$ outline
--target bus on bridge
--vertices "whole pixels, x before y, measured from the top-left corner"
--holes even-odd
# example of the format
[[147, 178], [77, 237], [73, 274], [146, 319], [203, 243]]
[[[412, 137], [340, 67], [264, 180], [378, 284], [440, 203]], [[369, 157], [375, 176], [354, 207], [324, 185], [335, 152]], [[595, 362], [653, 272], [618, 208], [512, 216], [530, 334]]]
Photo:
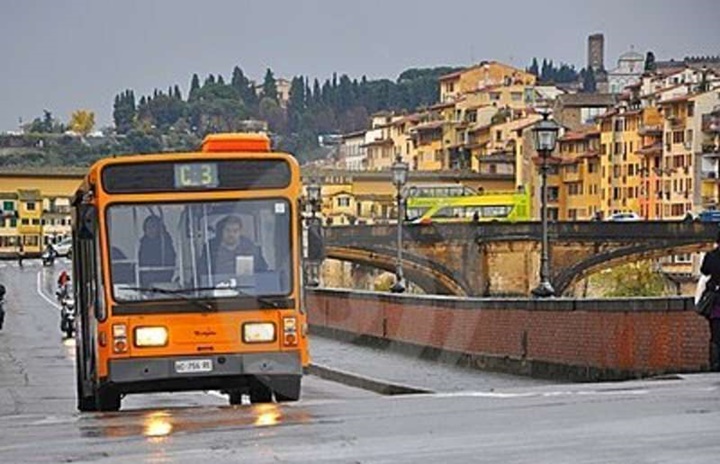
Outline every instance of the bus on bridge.
[[530, 194], [523, 189], [515, 191], [476, 191], [466, 186], [460, 185], [434, 184], [418, 184], [407, 187], [404, 193], [406, 200], [406, 220], [413, 223], [424, 224], [434, 222], [452, 222], [525, 221], [530, 220]]
[[240, 404], [242, 395], [249, 394], [251, 402], [296, 401], [300, 397], [301, 375], [308, 362], [306, 317], [300, 306], [300, 238], [299, 219], [300, 170], [294, 156], [270, 152], [269, 138], [256, 134], [211, 135], [204, 141], [202, 152], [132, 156], [101, 160], [91, 167], [73, 200], [73, 259], [78, 317], [76, 353], [78, 410], [85, 411], [111, 411], [120, 409], [122, 396], [129, 393], [193, 390], [219, 390], [228, 394], [230, 404]]

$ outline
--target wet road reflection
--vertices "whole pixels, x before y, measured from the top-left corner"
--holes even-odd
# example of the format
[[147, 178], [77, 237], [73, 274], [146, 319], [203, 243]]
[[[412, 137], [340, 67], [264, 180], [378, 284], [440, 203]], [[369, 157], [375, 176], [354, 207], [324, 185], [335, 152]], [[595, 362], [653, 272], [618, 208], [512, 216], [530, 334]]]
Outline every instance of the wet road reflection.
[[156, 411], [148, 414], [145, 419], [143, 435], [155, 441], [161, 441], [171, 433], [173, 429], [172, 418], [171, 414], [166, 411]]
[[253, 408], [254, 411], [257, 415], [254, 425], [259, 427], [277, 425], [280, 421], [281, 417], [280, 411], [277, 405], [273, 404], [266, 404], [264, 405], [258, 405]]
[[262, 404], [251, 406], [196, 407], [182, 407], [159, 410], [140, 410], [101, 414], [84, 414], [80, 416], [79, 425], [82, 437], [111, 437], [116, 438], [138, 436], [143, 436], [154, 442], [160, 442], [172, 435], [179, 433], [228, 429], [243, 429], [264, 428], [283, 425], [295, 425], [313, 422], [313, 417], [304, 407], [273, 404]]

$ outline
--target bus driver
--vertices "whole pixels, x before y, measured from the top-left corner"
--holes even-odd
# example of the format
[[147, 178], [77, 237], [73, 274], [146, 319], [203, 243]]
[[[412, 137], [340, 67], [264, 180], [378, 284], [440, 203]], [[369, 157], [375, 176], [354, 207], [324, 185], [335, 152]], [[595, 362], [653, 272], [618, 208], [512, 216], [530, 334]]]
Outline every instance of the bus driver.
[[[253, 272], [262, 272], [267, 271], [268, 267], [259, 247], [251, 240], [242, 234], [242, 222], [240, 218], [230, 214], [216, 224], [217, 236], [209, 242], [210, 258], [210, 267], [214, 275], [236, 275], [237, 257], [244, 256], [253, 258]], [[201, 261], [201, 271], [206, 269], [207, 257], [204, 251]]]

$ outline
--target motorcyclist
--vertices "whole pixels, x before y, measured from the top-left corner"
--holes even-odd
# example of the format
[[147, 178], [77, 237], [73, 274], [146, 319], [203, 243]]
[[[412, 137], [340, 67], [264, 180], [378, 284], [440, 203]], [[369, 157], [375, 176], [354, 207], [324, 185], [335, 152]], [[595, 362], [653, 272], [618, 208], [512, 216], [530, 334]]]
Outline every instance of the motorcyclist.
[[59, 300], [67, 296], [68, 283], [69, 283], [71, 279], [69, 273], [63, 269], [60, 274], [58, 278], [57, 284], [58, 288], [56, 294]]

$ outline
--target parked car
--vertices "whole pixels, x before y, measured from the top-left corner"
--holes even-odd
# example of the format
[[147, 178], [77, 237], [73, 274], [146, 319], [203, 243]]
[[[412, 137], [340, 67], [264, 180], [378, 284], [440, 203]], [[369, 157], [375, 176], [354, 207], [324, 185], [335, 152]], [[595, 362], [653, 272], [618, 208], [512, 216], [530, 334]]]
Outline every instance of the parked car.
[[609, 216], [607, 220], [617, 222], [627, 222], [640, 221], [644, 219], [641, 216], [634, 212], [623, 212], [619, 213], [615, 213]]
[[685, 221], [713, 222], [720, 222], [720, 210], [708, 209], [709, 210], [704, 210], [698, 213], [692, 212], [688, 212], [685, 217]]
[[49, 245], [54, 249], [57, 256], [64, 257], [71, 257], [72, 251], [72, 237], [68, 237], [63, 239], [59, 242], [55, 244]]

